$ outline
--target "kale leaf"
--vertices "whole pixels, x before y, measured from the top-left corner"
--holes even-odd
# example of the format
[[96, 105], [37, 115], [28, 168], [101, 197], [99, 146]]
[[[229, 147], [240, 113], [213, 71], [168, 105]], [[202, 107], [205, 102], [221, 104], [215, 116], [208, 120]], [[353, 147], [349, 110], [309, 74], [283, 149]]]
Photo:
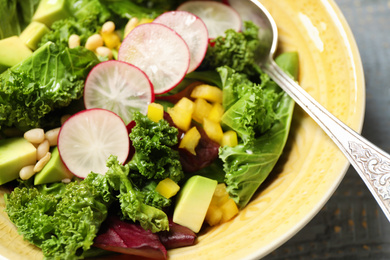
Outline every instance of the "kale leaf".
[[[287, 140], [292, 118], [294, 106], [294, 101], [273, 82], [265, 74], [261, 74], [261, 85], [257, 86], [241, 76], [237, 76], [233, 71], [225, 68], [219, 70], [226, 79], [223, 79], [224, 85], [231, 92], [231, 96], [236, 96], [235, 103], [231, 104], [223, 120], [239, 133], [244, 140], [249, 135], [251, 142], [241, 143], [234, 147], [224, 147], [220, 148], [219, 156], [223, 163], [225, 173], [225, 181], [229, 195], [233, 198], [240, 208], [244, 208], [258, 188], [271, 172], [281, 155]], [[297, 73], [298, 61], [296, 52], [292, 54], [288, 53], [275, 61], [281, 65], [283, 69], [289, 69], [288, 74], [296, 77]], [[252, 114], [254, 108], [252, 102], [257, 99], [246, 93], [246, 91], [252, 92], [241, 85], [242, 81], [250, 88], [260, 88], [252, 91], [259, 92], [261, 97], [268, 100], [258, 101], [266, 105], [266, 109], [273, 120], [271, 124], [261, 107], [256, 109], [261, 110]], [[264, 115], [263, 119], [258, 118], [256, 113]], [[245, 106], [249, 106], [249, 112], [247, 111]], [[262, 125], [261, 124], [266, 124], [265, 130]], [[236, 79], [242, 77], [243, 81]], [[252, 125], [251, 120], [255, 121]]]
[[143, 177], [149, 180], [161, 180], [166, 178], [170, 178], [176, 182], [180, 181], [184, 176], [182, 168], [179, 159], [179, 152], [172, 148], [178, 144], [178, 132], [177, 128], [170, 126], [166, 120], [161, 120], [158, 122], [151, 121], [147, 116], [143, 115], [139, 112], [134, 112], [134, 120], [136, 123], [130, 134], [130, 138], [135, 149], [135, 154], [129, 163], [132, 171], [131, 174], [132, 179]]
[[48, 33], [43, 36], [39, 45], [40, 47], [48, 42], [53, 42], [62, 49], [66, 49], [68, 47], [68, 43], [69, 37], [73, 34], [80, 35], [80, 45], [85, 47], [86, 40], [92, 35], [98, 33], [101, 27], [101, 26], [95, 16], [88, 16], [83, 19], [76, 19], [75, 17], [71, 17], [54, 22], [52, 26], [52, 30]]
[[244, 30], [240, 32], [230, 29], [225, 32], [225, 36], [220, 36], [210, 42], [206, 55], [199, 69], [202, 70], [212, 70], [225, 65], [233, 69], [237, 72], [243, 73], [249, 76], [256, 74], [252, 66], [255, 64], [256, 55], [259, 53], [261, 45], [258, 35], [259, 28], [251, 21], [244, 21]]
[[273, 124], [276, 118], [275, 109], [278, 104], [281, 94], [277, 86], [275, 82], [271, 81], [267, 74], [261, 73], [261, 84], [256, 84], [248, 80], [245, 74], [236, 73], [233, 69], [225, 66], [218, 68], [223, 82], [224, 103], [223, 104], [226, 111], [222, 117], [221, 122], [225, 127], [228, 127], [236, 132], [245, 144], [252, 142], [256, 136], [266, 132]]
[[113, 200], [108, 183], [103, 175], [90, 173], [86, 179], [80, 182], [73, 182], [69, 184], [55, 184], [54, 188], [39, 188], [34, 187], [30, 188], [25, 187], [21, 188], [17, 187], [13, 192], [5, 197], [6, 201], [6, 211], [10, 219], [17, 227], [19, 232], [26, 239], [37, 246], [41, 248], [46, 258], [59, 259], [80, 259], [82, 252], [90, 248], [102, 222], [106, 219], [108, 212], [108, 208]]
[[109, 168], [105, 175], [110, 185], [115, 191], [119, 191], [118, 197], [123, 217], [133, 221], [138, 221], [145, 230], [151, 230], [153, 233], [169, 229], [169, 223], [167, 215], [163, 211], [152, 206], [148, 205], [143, 202], [143, 195], [140, 194], [138, 189], [128, 176], [130, 169], [129, 164], [123, 165], [120, 164], [115, 156], [110, 156], [107, 162], [107, 167]]
[[72, 49], [67, 48], [63, 49], [59, 48], [56, 44], [49, 42], [37, 50], [27, 59], [4, 72], [0, 76], [0, 128], [14, 126], [22, 130], [25, 130], [36, 127], [44, 127], [47, 122], [44, 117], [57, 108], [68, 106], [72, 101], [81, 98], [83, 91], [85, 78], [92, 67], [99, 62], [95, 54], [87, 49], [80, 47]]
[[152, 206], [159, 209], [163, 209], [170, 206], [172, 203], [171, 199], [168, 199], [163, 196], [158, 192], [156, 190], [157, 185], [157, 181], [151, 181], [145, 185], [139, 193], [139, 197], [140, 195], [143, 199], [143, 202], [148, 205]]

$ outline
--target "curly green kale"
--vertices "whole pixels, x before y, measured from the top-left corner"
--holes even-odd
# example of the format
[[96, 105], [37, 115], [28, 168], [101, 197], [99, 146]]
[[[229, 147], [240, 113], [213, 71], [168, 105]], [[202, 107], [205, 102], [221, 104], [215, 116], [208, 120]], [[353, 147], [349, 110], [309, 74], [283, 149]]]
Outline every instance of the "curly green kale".
[[85, 78], [94, 65], [99, 62], [95, 54], [87, 49], [80, 47], [72, 49], [67, 48], [63, 49], [59, 48], [56, 44], [49, 42], [37, 50], [34, 54], [19, 64], [9, 69], [0, 75], [0, 130], [4, 127], [16, 127], [22, 130], [37, 127], [44, 127], [46, 123], [50, 123], [45, 118], [48, 114], [58, 108], [68, 106], [72, 101], [82, 97]]
[[[265, 74], [260, 74], [261, 84], [255, 84], [251, 82], [235, 72], [231, 69], [225, 67], [219, 69], [222, 79], [225, 91], [232, 97], [233, 101], [223, 117], [222, 121], [237, 131], [237, 133], [245, 140], [234, 147], [223, 146], [219, 152], [219, 156], [223, 163], [223, 167], [225, 172], [225, 181], [229, 195], [233, 198], [240, 208], [245, 207], [253, 195], [272, 170], [279, 159], [282, 153], [288, 137], [294, 106], [294, 101], [284, 92]], [[284, 53], [276, 59], [277, 64], [296, 80], [298, 75], [298, 57], [297, 53]]]
[[147, 179], [161, 180], [166, 178], [170, 178], [176, 182], [180, 181], [184, 176], [184, 174], [179, 159], [179, 155], [178, 151], [173, 149], [174, 146], [178, 144], [178, 132], [177, 128], [170, 126], [166, 120], [161, 120], [157, 123], [152, 121], [146, 116], [138, 112], [134, 113], [134, 120], [137, 124], [132, 130], [130, 134], [130, 138], [135, 149], [135, 154], [129, 164], [132, 171], [131, 176], [139, 177], [142, 176]]
[[276, 118], [276, 107], [283, 92], [277, 91], [278, 87], [265, 73], [260, 74], [261, 84], [256, 84], [247, 79], [246, 75], [235, 72], [235, 71], [227, 66], [216, 69], [220, 72], [223, 85], [224, 97], [223, 104], [226, 111], [222, 117], [221, 122], [224, 125], [237, 132], [239, 136], [245, 144], [253, 142], [256, 137], [271, 128]]
[[103, 175], [93, 174], [89, 174], [87, 178], [80, 182], [73, 182], [69, 184], [55, 184], [54, 188], [42, 188], [30, 187], [16, 188], [12, 193], [6, 196], [6, 211], [10, 219], [17, 227], [20, 234], [29, 241], [42, 249], [43, 253], [46, 258], [57, 259], [80, 259], [82, 252], [90, 248], [102, 222], [106, 219], [108, 212], [108, 208], [113, 200], [108, 183]]
[[261, 43], [258, 37], [258, 32], [259, 28], [251, 21], [246, 21], [244, 24], [244, 30], [241, 32], [237, 32], [232, 29], [230, 29], [225, 32], [225, 36], [221, 36], [211, 41], [204, 59], [200, 67], [201, 70], [212, 70], [225, 65], [232, 68], [237, 72], [243, 73], [251, 77], [254, 73], [253, 68], [253, 64], [255, 64], [255, 59], [261, 48]]
[[162, 209], [170, 206], [172, 203], [171, 199], [168, 199], [163, 196], [158, 192], [157, 193], [156, 189], [158, 182], [154, 181], [151, 181], [143, 187], [141, 191], [139, 192], [139, 196], [142, 196], [144, 203], [151, 206], [155, 207], [159, 209]]
[[122, 214], [125, 219], [129, 219], [135, 222], [138, 221], [145, 230], [151, 230], [153, 233], [170, 229], [167, 215], [161, 210], [152, 206], [148, 205], [143, 202], [143, 195], [128, 176], [130, 169], [129, 164], [123, 165], [120, 164], [115, 156], [110, 156], [107, 162], [107, 166], [109, 169], [105, 175], [110, 185], [114, 190], [119, 191], [118, 197]]
[[68, 43], [69, 37], [73, 34], [80, 35], [80, 45], [84, 46], [88, 37], [99, 32], [101, 25], [95, 17], [91, 16], [88, 16], [83, 19], [79, 20], [74, 17], [71, 17], [54, 22], [52, 26], [52, 30], [43, 36], [39, 45], [40, 47], [48, 42], [53, 42], [62, 49], [68, 48]]

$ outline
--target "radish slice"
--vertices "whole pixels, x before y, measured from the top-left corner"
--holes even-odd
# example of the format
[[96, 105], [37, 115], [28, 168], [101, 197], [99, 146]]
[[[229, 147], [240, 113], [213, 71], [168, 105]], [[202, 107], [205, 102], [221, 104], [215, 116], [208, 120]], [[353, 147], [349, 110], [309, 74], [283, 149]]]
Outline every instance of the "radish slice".
[[122, 42], [118, 55], [118, 59], [135, 65], [145, 72], [153, 84], [155, 94], [162, 94], [167, 92], [176, 86], [184, 77], [188, 71], [190, 60], [190, 56], [188, 47], [184, 40], [173, 30], [164, 25], [156, 23], [149, 23], [140, 25], [133, 29]]
[[208, 44], [208, 33], [207, 28], [203, 21], [198, 17], [188, 12], [182, 11], [171, 11], [163, 14], [156, 18], [153, 22], [165, 25], [177, 32], [184, 40], [187, 44], [189, 48], [190, 54], [190, 63], [188, 73], [193, 71], [200, 65], [204, 58], [207, 50]]
[[81, 178], [85, 178], [91, 171], [95, 173], [105, 174], [108, 170], [106, 162], [110, 155], [114, 155], [118, 157], [119, 162], [124, 163], [128, 156], [130, 147], [130, 142], [126, 126], [121, 118], [113, 112], [103, 109], [91, 109], [84, 110], [70, 117], [61, 127], [58, 138], [58, 148], [61, 159], [67, 168], [75, 175]]
[[148, 105], [154, 101], [154, 94], [152, 85], [145, 73], [133, 65], [124, 62], [113, 60], [100, 63], [93, 68], [86, 79], [84, 93], [84, 104], [87, 109], [96, 108], [101, 108], [109, 110], [120, 116], [126, 124], [131, 123], [134, 111], [139, 111], [144, 114], [147, 114]]
[[226, 30], [231, 29], [236, 31], [240, 31], [242, 23], [239, 14], [231, 7], [225, 4], [219, 2], [209, 1], [189, 1], [184, 3], [177, 8], [178, 11], [186, 11], [192, 13], [200, 18], [206, 24], [210, 38], [215, 38], [219, 36], [224, 36]]

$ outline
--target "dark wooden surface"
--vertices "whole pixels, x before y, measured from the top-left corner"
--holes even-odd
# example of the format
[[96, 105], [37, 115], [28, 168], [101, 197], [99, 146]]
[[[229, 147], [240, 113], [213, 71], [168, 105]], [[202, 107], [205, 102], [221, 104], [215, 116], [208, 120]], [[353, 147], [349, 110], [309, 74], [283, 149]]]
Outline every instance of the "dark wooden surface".
[[[353, 168], [350, 168], [339, 187], [329, 201], [310, 223], [291, 239], [273, 252], [263, 259], [269, 260], [282, 259], [354, 259], [358, 260], [362, 259], [385, 260], [390, 259], [390, 224], [375, 201], [363, 182]], [[347, 20], [356, 40], [360, 53], [364, 69], [366, 84], [366, 111], [362, 134], [369, 140], [387, 152], [390, 152], [390, 0], [335, 0]]]

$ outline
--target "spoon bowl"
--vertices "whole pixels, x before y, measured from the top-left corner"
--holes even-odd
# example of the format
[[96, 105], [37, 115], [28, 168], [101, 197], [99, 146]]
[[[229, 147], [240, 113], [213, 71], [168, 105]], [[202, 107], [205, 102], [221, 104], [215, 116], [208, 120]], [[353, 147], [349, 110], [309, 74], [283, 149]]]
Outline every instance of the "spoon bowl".
[[264, 6], [256, 0], [229, 0], [229, 2], [240, 14], [244, 20], [249, 19], [253, 21], [260, 27], [259, 34], [263, 45], [266, 46], [257, 59], [258, 65], [313, 119], [329, 136], [344, 154], [360, 176], [380, 206], [388, 220], [390, 221], [390, 155], [385, 152], [367, 140], [333, 115], [312, 97], [300, 86], [285, 73], [278, 66], [273, 59], [277, 48], [278, 38], [278, 30], [275, 22], [273, 18]]

